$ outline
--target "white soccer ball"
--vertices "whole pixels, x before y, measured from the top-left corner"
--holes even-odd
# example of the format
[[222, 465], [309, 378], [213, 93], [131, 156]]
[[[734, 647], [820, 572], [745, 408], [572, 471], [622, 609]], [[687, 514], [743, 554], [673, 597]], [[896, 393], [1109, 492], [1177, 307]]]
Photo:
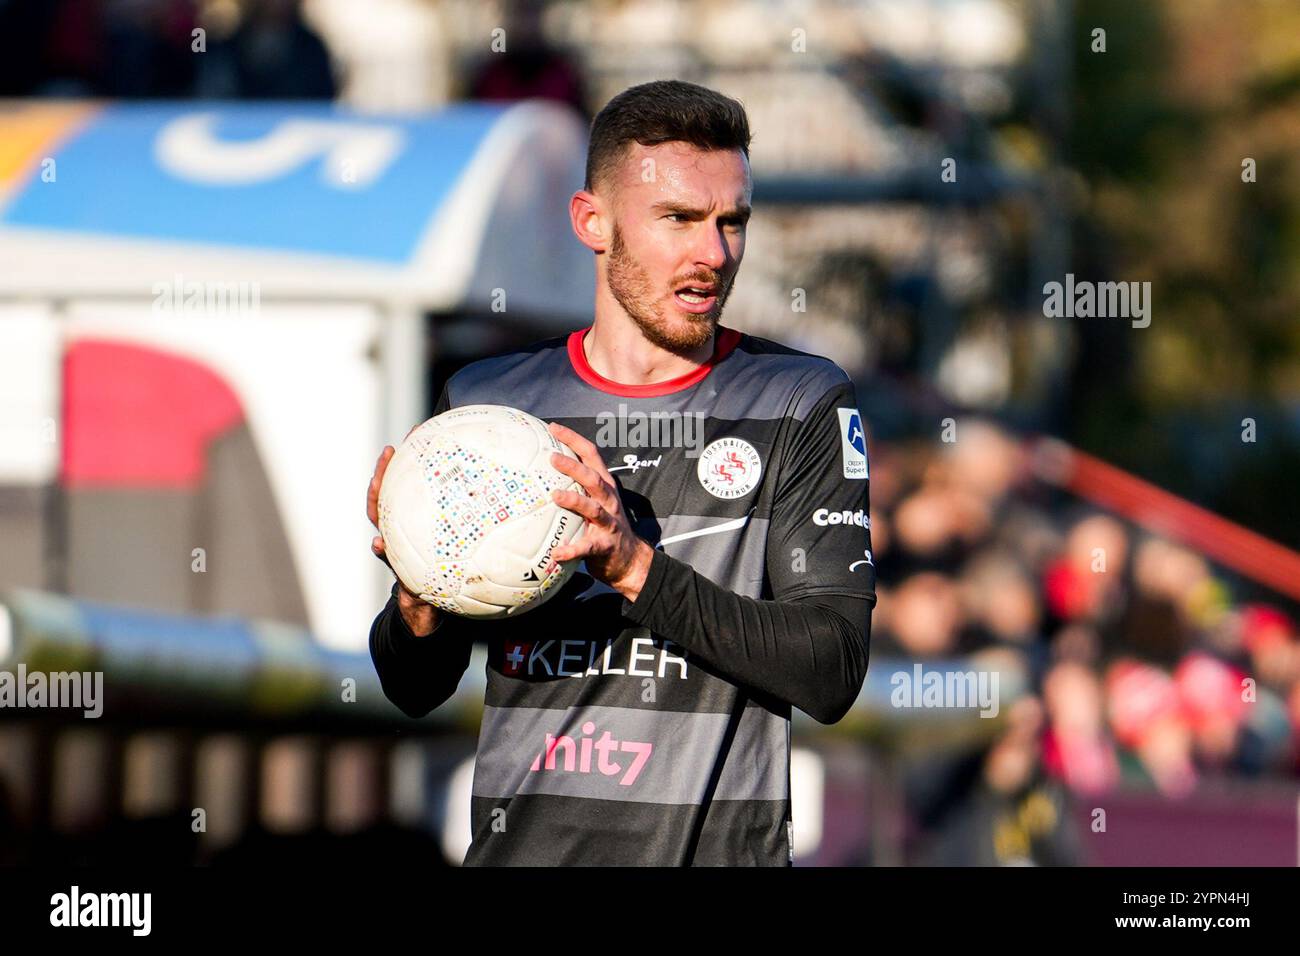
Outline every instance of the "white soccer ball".
[[454, 408], [421, 424], [407, 436], [388, 464], [378, 498], [379, 526], [390, 565], [405, 586], [438, 609], [471, 618], [490, 619], [517, 615], [538, 606], [559, 590], [577, 568], [579, 559], [556, 565], [551, 556], [556, 547], [580, 536], [585, 519], [557, 505], [550, 496], [553, 489], [585, 492], [581, 485], [551, 467], [550, 456], [555, 451], [577, 460], [575, 453], [554, 438], [540, 419], [507, 406], [479, 404]]

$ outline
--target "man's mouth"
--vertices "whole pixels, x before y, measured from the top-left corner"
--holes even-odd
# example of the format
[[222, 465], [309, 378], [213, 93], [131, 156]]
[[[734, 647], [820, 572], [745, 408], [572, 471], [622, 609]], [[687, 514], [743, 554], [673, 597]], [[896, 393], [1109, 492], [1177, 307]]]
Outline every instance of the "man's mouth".
[[693, 284], [680, 287], [675, 291], [675, 297], [680, 305], [688, 311], [693, 312], [705, 312], [712, 308], [717, 298], [718, 286], [711, 284]]

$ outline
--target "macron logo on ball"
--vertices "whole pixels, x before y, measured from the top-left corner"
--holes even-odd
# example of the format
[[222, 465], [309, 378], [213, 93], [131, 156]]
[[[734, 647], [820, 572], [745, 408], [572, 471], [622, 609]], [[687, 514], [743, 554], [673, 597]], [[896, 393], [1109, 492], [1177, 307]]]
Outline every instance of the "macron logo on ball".
[[852, 479], [868, 478], [868, 463], [865, 438], [859, 413], [856, 408], [838, 408], [837, 412], [839, 417], [843, 468], [843, 477]]

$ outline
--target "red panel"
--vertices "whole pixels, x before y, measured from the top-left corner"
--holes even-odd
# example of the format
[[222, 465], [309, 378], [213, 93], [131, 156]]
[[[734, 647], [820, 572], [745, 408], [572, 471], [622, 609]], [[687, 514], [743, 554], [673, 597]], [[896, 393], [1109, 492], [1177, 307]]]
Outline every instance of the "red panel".
[[62, 481], [67, 486], [105, 486], [194, 488], [204, 476], [206, 447], [214, 438], [245, 421], [238, 395], [218, 375], [195, 361], [158, 350], [114, 341], [81, 340], [72, 345], [64, 355]]
[[1053, 439], [1039, 439], [1032, 463], [1039, 477], [1159, 534], [1177, 540], [1219, 563], [1296, 600], [1300, 600], [1300, 554], [1292, 550], [1092, 456]]

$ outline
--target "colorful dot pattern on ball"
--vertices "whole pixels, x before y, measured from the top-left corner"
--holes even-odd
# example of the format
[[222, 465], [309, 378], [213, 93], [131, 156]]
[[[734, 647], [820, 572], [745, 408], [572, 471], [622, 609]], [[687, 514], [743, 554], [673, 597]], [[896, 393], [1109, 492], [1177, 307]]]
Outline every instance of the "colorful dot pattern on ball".
[[476, 545], [494, 528], [515, 518], [529, 513], [549, 502], [552, 489], [565, 486], [570, 480], [558, 473], [546, 474], [508, 467], [459, 444], [451, 436], [443, 435], [438, 437], [421, 453], [420, 460], [426, 480], [433, 493], [431, 501], [436, 520], [432, 552], [436, 570], [441, 578], [434, 593], [457, 593], [464, 583], [464, 570], [460, 563], [467, 560]]

